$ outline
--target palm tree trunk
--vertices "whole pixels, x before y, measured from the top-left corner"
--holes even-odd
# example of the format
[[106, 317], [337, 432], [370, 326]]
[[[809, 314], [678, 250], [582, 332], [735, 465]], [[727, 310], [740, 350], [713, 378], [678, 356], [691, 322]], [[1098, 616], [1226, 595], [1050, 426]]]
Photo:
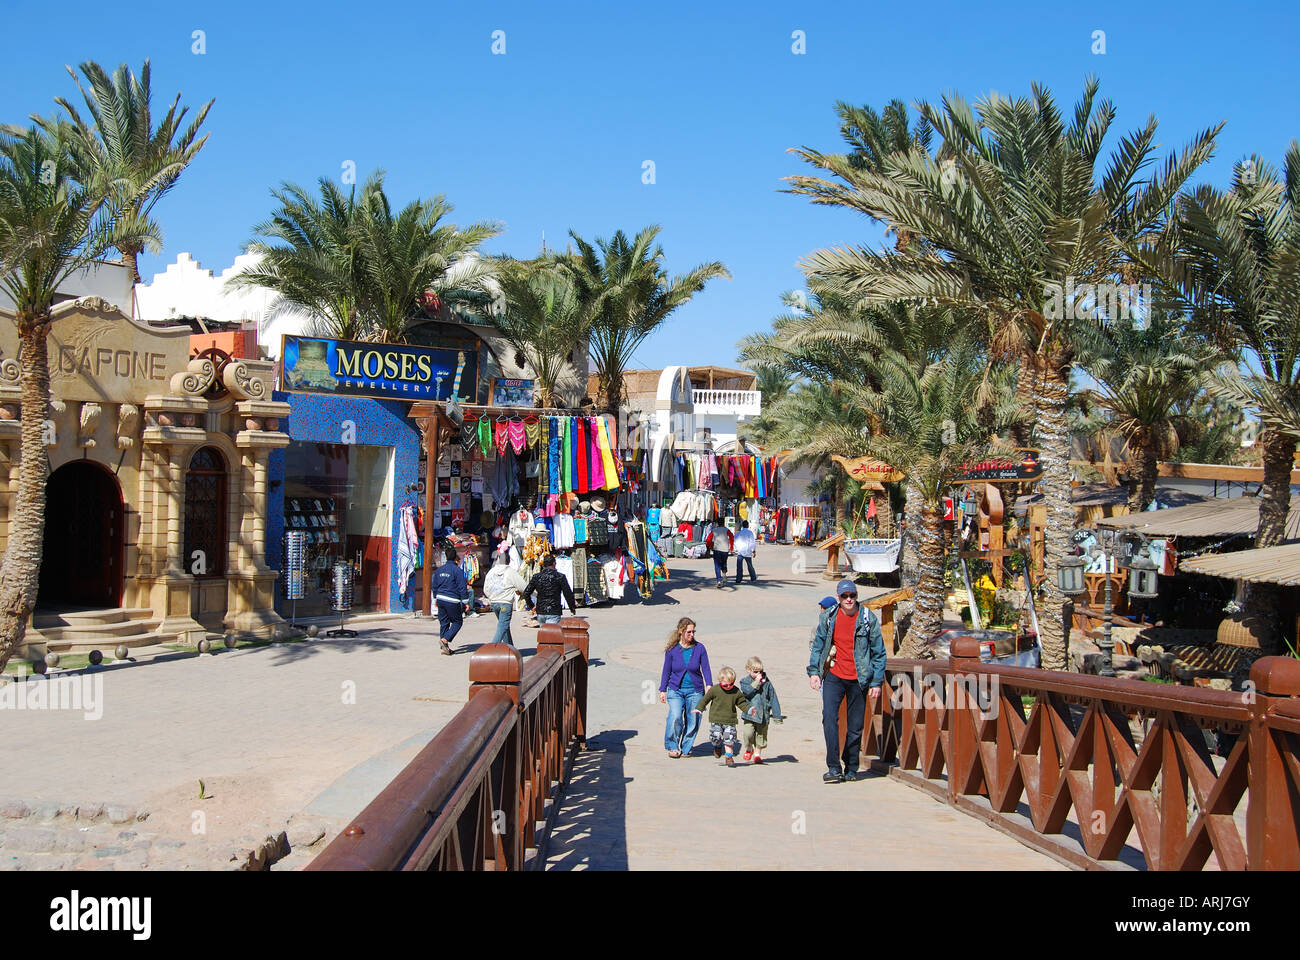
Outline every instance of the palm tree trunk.
[[1061, 560], [1071, 551], [1074, 516], [1070, 495], [1069, 463], [1070, 441], [1065, 412], [1068, 395], [1068, 368], [1046, 357], [1030, 355], [1030, 363], [1042, 364], [1043, 378], [1035, 382], [1035, 408], [1039, 411], [1038, 432], [1042, 446], [1043, 475], [1042, 486], [1046, 511], [1044, 564], [1046, 604], [1039, 618], [1043, 668], [1055, 670], [1066, 670], [1070, 626], [1063, 621], [1063, 607], [1066, 599], [1057, 586], [1057, 570]]
[[832, 492], [836, 532], [842, 530], [847, 517], [847, 512], [844, 499], [844, 482], [840, 476], [838, 467], [832, 467], [835, 471]]
[[1278, 545], [1285, 539], [1285, 527], [1290, 505], [1290, 478], [1296, 446], [1295, 440], [1272, 429], [1262, 431], [1263, 462], [1264, 476], [1259, 499], [1259, 523], [1255, 547], [1260, 548]]
[[1153, 443], [1145, 440], [1134, 447], [1135, 468], [1134, 472], [1137, 482], [1130, 499], [1129, 507], [1131, 514], [1146, 510], [1153, 500], [1158, 476], [1158, 455]]
[[907, 482], [905, 498], [905, 527], [902, 533], [901, 587], [917, 586], [920, 574], [920, 559], [919, 555], [920, 537], [923, 521], [922, 500], [914, 482]]
[[19, 362], [22, 403], [20, 427], [21, 453], [19, 484], [10, 519], [8, 544], [0, 569], [0, 671], [4, 668], [23, 641], [28, 620], [36, 604], [43, 551], [46, 483], [49, 471], [43, 433], [50, 399], [47, 342], [50, 317], [47, 309], [37, 319], [19, 317]]
[[923, 503], [921, 511], [921, 528], [919, 532], [919, 573], [911, 622], [903, 643], [903, 656], [909, 658], [931, 657], [931, 649], [942, 630], [945, 594], [944, 585], [944, 544], [942, 510], [938, 503]]

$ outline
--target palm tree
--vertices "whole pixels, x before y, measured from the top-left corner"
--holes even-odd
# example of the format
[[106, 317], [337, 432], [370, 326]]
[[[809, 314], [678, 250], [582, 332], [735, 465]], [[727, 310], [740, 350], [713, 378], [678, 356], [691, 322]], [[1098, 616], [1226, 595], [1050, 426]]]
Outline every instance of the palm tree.
[[623, 375], [640, 343], [662, 326], [671, 314], [703, 289], [708, 280], [732, 276], [721, 262], [705, 262], [684, 274], [671, 277], [662, 268], [663, 250], [654, 243], [662, 228], [649, 225], [630, 240], [620, 230], [608, 241], [598, 238], [594, 246], [570, 230], [570, 234], [579, 251], [564, 258], [575, 282], [580, 300], [591, 313], [590, 353], [597, 370], [604, 409], [617, 414], [623, 395]]
[[356, 223], [359, 203], [372, 193], [382, 188], [382, 173], [376, 172], [363, 183], [359, 202], [355, 186], [346, 195], [329, 178], [319, 178], [319, 200], [297, 185], [288, 182], [270, 193], [280, 206], [270, 219], [255, 226], [253, 232], [266, 239], [249, 242], [248, 251], [260, 254], [260, 260], [226, 281], [235, 287], [261, 286], [278, 294], [271, 310], [271, 317], [299, 309], [312, 317], [312, 334], [346, 340], [361, 339], [367, 331], [357, 303], [363, 280]]
[[[978, 114], [959, 96], [946, 97], [940, 107], [920, 103], [918, 111], [940, 136], [942, 163], [923, 148], [886, 155], [881, 171], [826, 167], [846, 182], [839, 186], [813, 177], [791, 178], [796, 192], [859, 209], [916, 238], [906, 249], [880, 253], [859, 247], [817, 251], [801, 264], [810, 278], [832, 280], [872, 303], [925, 302], [965, 308], [994, 331], [994, 350], [1016, 349], [1022, 361], [1020, 376], [1029, 378], [1038, 441], [1043, 453], [1046, 507], [1046, 587], [1054, 600], [1063, 601], [1055, 586], [1055, 568], [1072, 548], [1073, 511], [1069, 499], [1069, 440], [1065, 411], [1075, 354], [1074, 329], [1079, 322], [1095, 322], [1096, 310], [1053, 310], [1054, 294], [1084, 284], [1131, 282], [1132, 270], [1124, 255], [1125, 244], [1161, 230], [1176, 193], [1211, 153], [1218, 127], [1206, 131], [1149, 178], [1143, 173], [1155, 153], [1156, 119], [1120, 142], [1098, 183], [1095, 167], [1115, 110], [1105, 102], [1094, 111], [1097, 82], [1090, 79], [1067, 125], [1048, 90], [1034, 85], [1031, 98], [990, 98], [977, 103]], [[1060, 617], [1043, 618], [1044, 666], [1062, 670], [1066, 664], [1066, 633]]]
[[552, 256], [531, 262], [501, 261], [496, 277], [504, 299], [504, 308], [492, 317], [492, 325], [505, 336], [510, 345], [525, 356], [537, 379], [542, 407], [553, 407], [556, 386], [574, 350], [588, 335], [589, 317], [579, 300], [571, 278]]
[[432, 294], [441, 302], [451, 304], [466, 289], [480, 289], [481, 281], [491, 273], [490, 260], [474, 260], [463, 267], [452, 281], [449, 272], [485, 241], [501, 233], [501, 225], [480, 221], [462, 228], [441, 221], [454, 209], [441, 194], [429, 200], [414, 200], [395, 215], [382, 188], [382, 173], [378, 188], [363, 195], [354, 224], [362, 270], [358, 302], [372, 338], [382, 342], [406, 342], [411, 324], [422, 316], [426, 294]]
[[[189, 126], [183, 126], [189, 107], [181, 107], [179, 92], [164, 115], [156, 122], [151, 108], [150, 61], [146, 59], [138, 76], [124, 63], [110, 76], [97, 62], [88, 61], [79, 65], [89, 90], [71, 67], [67, 67], [85, 102], [86, 119], [62, 96], [55, 100], [67, 113], [77, 133], [72, 146], [78, 165], [99, 170], [105, 179], [115, 181], [131, 202], [122, 205], [121, 222], [146, 221], [157, 202], [169, 191], [206, 142], [209, 134], [197, 135], [214, 101], [204, 103]], [[137, 261], [144, 247], [126, 239], [118, 249], [129, 265], [133, 285], [141, 281]], [[135, 298], [132, 292], [131, 317], [135, 316]]]
[[1300, 144], [1293, 140], [1285, 157], [1283, 177], [1258, 155], [1235, 166], [1233, 183], [1226, 193], [1204, 185], [1179, 197], [1177, 219], [1149, 250], [1136, 252], [1191, 309], [1195, 325], [1237, 356], [1243, 367], [1222, 376], [1217, 391], [1227, 400], [1260, 413], [1264, 473], [1256, 545], [1265, 548], [1282, 542], [1290, 503], [1290, 475], [1300, 434]]
[[953, 344], [945, 356], [918, 371], [907, 356], [889, 351], [876, 357], [874, 373], [882, 388], [848, 384], [849, 396], [881, 420], [882, 429], [868, 438], [868, 451], [906, 474], [909, 491], [914, 489], [920, 500], [921, 525], [918, 534], [918, 574], [910, 626], [904, 638], [904, 657], [926, 656], [942, 630], [945, 595], [945, 559], [943, 501], [965, 465], [976, 458], [988, 444], [977, 401], [983, 377], [983, 361], [973, 337], [966, 337]]
[[30, 128], [0, 127], [0, 283], [13, 302], [19, 341], [17, 370], [22, 393], [20, 427], [22, 456], [17, 491], [12, 509], [8, 544], [0, 570], [0, 671], [5, 666], [25, 636], [26, 621], [35, 607], [43, 549], [45, 518], [45, 487], [49, 467], [43, 432], [50, 396], [47, 340], [52, 320], [51, 306], [62, 282], [111, 249], [158, 249], [161, 243], [155, 225], [134, 212], [139, 199], [130, 185], [111, 181], [103, 173], [77, 165], [74, 155], [76, 132], [69, 124], [44, 119]]
[[271, 218], [253, 229], [266, 240], [250, 242], [249, 251], [261, 254], [261, 262], [240, 272], [228, 282], [240, 286], [263, 286], [279, 294], [273, 312], [299, 308], [314, 317], [314, 333], [339, 339], [401, 342], [407, 339], [410, 327], [424, 315], [427, 293], [452, 307], [472, 297], [476, 309], [485, 299], [480, 282], [491, 270], [488, 261], [465, 262], [479, 245], [502, 230], [497, 224], [477, 223], [462, 229], [440, 222], [452, 209], [443, 196], [412, 202], [395, 215], [383, 190], [383, 171], [375, 171], [357, 192], [355, 187], [346, 195], [328, 178], [319, 179], [319, 200], [294, 183], [271, 192], [281, 207]]
[[1178, 449], [1180, 432], [1189, 432], [1180, 411], [1197, 395], [1206, 372], [1215, 366], [1220, 358], [1205, 341], [1186, 330], [1180, 319], [1159, 314], [1146, 321], [1129, 317], [1090, 329], [1080, 327], [1079, 344], [1083, 368], [1098, 386], [1080, 391], [1075, 398], [1086, 414], [1093, 414], [1106, 445], [1112, 432], [1125, 440], [1133, 483], [1130, 499], [1130, 512], [1145, 510], [1154, 498], [1159, 461], [1170, 457]]

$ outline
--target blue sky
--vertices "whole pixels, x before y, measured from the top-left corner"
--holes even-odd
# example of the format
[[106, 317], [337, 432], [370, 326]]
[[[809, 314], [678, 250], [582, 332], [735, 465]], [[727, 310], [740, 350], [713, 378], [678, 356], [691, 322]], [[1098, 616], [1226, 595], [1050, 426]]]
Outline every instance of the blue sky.
[[[22, 2], [6, 4], [6, 58], [0, 60], [0, 122], [20, 122], [76, 91], [63, 66], [94, 58], [106, 67], [152, 59], [155, 103], [217, 101], [205, 126], [212, 138], [176, 189], [156, 209], [165, 233], [165, 252], [140, 264], [146, 280], [185, 250], [210, 269], [226, 268], [273, 207], [267, 190], [284, 179], [309, 184], [354, 162], [359, 176], [383, 166], [394, 203], [443, 192], [455, 206], [455, 221], [500, 220], [507, 230], [486, 249], [523, 256], [563, 242], [570, 228], [589, 239], [658, 222], [670, 271], [720, 259], [734, 276], [711, 285], [640, 349], [635, 365], [734, 363], [737, 339], [769, 325], [783, 291], [801, 286], [798, 258], [816, 247], [879, 240], [880, 231], [861, 218], [780, 193], [781, 178], [802, 171], [788, 147], [840, 148], [833, 104], [838, 99], [880, 107], [891, 98], [934, 100], [953, 89], [972, 100], [992, 90], [1020, 96], [1039, 80], [1068, 108], [1091, 72], [1119, 110], [1111, 141], [1157, 114], [1164, 149], [1180, 148], [1193, 133], [1227, 119], [1216, 156], [1201, 178], [1224, 184], [1234, 161], [1257, 151], [1276, 164], [1300, 128], [1300, 16], [1294, 3], [1090, 3], [1060, 8], [1041, 3], [889, 5], [565, 2], [221, 4]], [[493, 55], [493, 31], [504, 31], [505, 54]], [[1092, 53], [1096, 30], [1105, 32], [1105, 54]], [[806, 53], [792, 53], [795, 30], [803, 31]], [[641, 182], [646, 160], [654, 162], [655, 183]], [[201, 29], [206, 52], [192, 52]]]

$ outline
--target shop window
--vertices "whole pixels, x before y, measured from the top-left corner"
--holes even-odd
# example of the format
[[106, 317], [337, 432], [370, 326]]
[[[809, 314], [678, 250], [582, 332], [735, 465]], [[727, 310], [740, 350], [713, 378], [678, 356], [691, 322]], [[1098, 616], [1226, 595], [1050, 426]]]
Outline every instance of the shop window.
[[199, 579], [223, 577], [226, 573], [227, 533], [227, 469], [223, 456], [215, 448], [203, 447], [195, 454], [186, 473], [184, 551], [184, 563], [187, 571]]

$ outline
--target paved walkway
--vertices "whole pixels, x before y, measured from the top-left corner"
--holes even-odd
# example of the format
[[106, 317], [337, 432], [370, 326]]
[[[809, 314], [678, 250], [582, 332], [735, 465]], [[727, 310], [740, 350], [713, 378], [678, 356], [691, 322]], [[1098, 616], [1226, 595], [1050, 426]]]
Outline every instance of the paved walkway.
[[[1065, 869], [1057, 862], [897, 781], [875, 775], [852, 784], [823, 785], [825, 751], [820, 722], [821, 694], [810, 690], [805, 672], [818, 601], [835, 587], [820, 578], [824, 553], [768, 548], [759, 553], [759, 583], [715, 590], [710, 561], [673, 560], [670, 588], [635, 612], [636, 620], [626, 630], [606, 631], [593, 622], [588, 751], [575, 764], [575, 775], [559, 815], [548, 858], [549, 869], [936, 869]], [[656, 701], [666, 639], [682, 615], [697, 620], [697, 639], [707, 647], [714, 677], [724, 663], [743, 675], [745, 659], [756, 654], [763, 660], [788, 719], [771, 727], [762, 766], [740, 761], [731, 769], [714, 759], [704, 723], [692, 756], [669, 760], [662, 745], [667, 708]], [[862, 587], [864, 598], [877, 592]]]
[[[438, 656], [435, 624], [408, 619], [363, 626], [358, 640], [318, 640], [98, 671], [103, 683], [103, 717], [88, 721], [80, 711], [1, 711], [0, 869], [123, 867], [215, 868], [283, 829], [297, 850], [282, 866], [300, 867], [366, 805], [465, 702], [470, 650], [492, 639], [493, 617], [467, 620], [452, 658]], [[555, 868], [639, 868], [757, 864], [773, 866], [1055, 867], [1055, 862], [901, 784], [882, 779], [825, 787], [817, 694], [808, 689], [804, 673], [816, 601], [833, 588], [818, 576], [824, 553], [768, 547], [758, 556], [759, 584], [715, 590], [710, 560], [672, 560], [672, 579], [649, 601], [584, 611], [591, 624], [590, 716], [593, 748], [581, 759], [550, 862]], [[727, 769], [715, 763], [704, 739], [693, 758], [669, 761], [661, 748], [665, 710], [656, 697], [665, 639], [681, 615], [696, 619], [715, 671], [724, 663], [740, 669], [751, 652], [764, 657], [790, 720], [772, 728], [771, 764]], [[535, 648], [536, 631], [519, 628], [515, 637], [526, 656]]]

